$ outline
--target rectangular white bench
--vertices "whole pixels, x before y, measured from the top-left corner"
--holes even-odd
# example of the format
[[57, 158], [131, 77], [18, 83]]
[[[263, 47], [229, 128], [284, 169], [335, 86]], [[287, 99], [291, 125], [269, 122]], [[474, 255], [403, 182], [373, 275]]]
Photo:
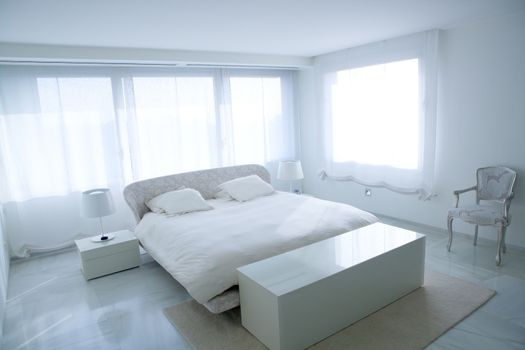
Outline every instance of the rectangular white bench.
[[423, 285], [424, 275], [425, 235], [379, 223], [362, 228], [273, 257], [238, 268], [242, 325], [270, 349], [303, 349], [346, 327]]

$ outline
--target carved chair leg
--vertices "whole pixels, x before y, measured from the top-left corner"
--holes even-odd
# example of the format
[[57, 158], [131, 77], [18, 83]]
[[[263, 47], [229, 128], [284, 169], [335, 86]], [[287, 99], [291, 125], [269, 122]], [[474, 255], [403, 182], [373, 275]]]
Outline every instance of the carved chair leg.
[[505, 229], [504, 225], [500, 225], [498, 232], [497, 247], [496, 262], [497, 266], [500, 266], [501, 264], [502, 258], [501, 260], [501, 255], [503, 248], [503, 238]]
[[506, 253], [507, 248], [506, 245], [506, 226], [503, 226], [502, 243], [502, 252], [505, 253]]
[[453, 235], [452, 227], [452, 223], [454, 219], [453, 217], [449, 216], [447, 220], [447, 224], [449, 236], [449, 238], [447, 246], [447, 249], [450, 253], [452, 241]]
[[477, 245], [478, 233], [478, 231], [479, 225], [475, 225], [474, 241], [473, 244], [475, 246]]

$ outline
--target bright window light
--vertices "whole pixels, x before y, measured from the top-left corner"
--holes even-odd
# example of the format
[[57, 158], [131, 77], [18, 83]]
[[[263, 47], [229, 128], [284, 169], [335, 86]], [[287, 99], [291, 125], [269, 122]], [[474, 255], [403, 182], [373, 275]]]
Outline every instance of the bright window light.
[[419, 109], [419, 64], [418, 59], [405, 60], [338, 71], [336, 75], [336, 81], [332, 86], [332, 151], [333, 161], [337, 163], [353, 162], [361, 164], [389, 166], [404, 169], [419, 169], [420, 140]]
[[2, 145], [10, 151], [4, 158], [8, 183], [15, 199], [25, 198], [24, 194], [28, 192], [38, 196], [64, 195], [72, 189], [83, 189], [96, 186], [102, 187], [107, 186], [108, 170], [104, 155], [113, 143], [107, 139], [112, 130], [105, 125], [114, 119], [111, 83], [110, 78], [87, 77], [53, 78], [37, 78], [34, 85], [40, 113], [22, 113], [2, 116], [2, 129], [12, 131], [3, 135]]
[[229, 165], [252, 163], [264, 164], [281, 159], [293, 158], [295, 151], [292, 72], [218, 69], [144, 69], [114, 70], [110, 68], [61, 68], [56, 70], [36, 68], [32, 71], [20, 70], [19, 76], [9, 68], [0, 68], [0, 169], [0, 194], [3, 199], [21, 201], [37, 197], [50, 197], [93, 188], [116, 186], [138, 180], [182, 172]]
[[136, 134], [138, 147], [136, 157], [140, 171], [140, 178], [147, 178], [209, 167], [214, 164], [213, 149], [212, 145], [215, 139], [215, 115], [213, 77], [133, 77], [134, 100], [137, 126]]
[[275, 146], [275, 135], [279, 135], [281, 126], [279, 122], [282, 116], [281, 85], [281, 79], [277, 77], [231, 77], [230, 81], [233, 153], [234, 164], [258, 163], [262, 164], [271, 152], [270, 147]]

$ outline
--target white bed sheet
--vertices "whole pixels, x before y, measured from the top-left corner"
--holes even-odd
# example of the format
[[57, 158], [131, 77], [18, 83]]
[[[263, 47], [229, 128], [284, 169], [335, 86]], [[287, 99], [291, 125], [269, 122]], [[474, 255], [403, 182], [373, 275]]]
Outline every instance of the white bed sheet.
[[231, 287], [238, 284], [236, 268], [269, 257], [361, 227], [377, 221], [374, 215], [345, 204], [321, 200], [312, 197], [280, 192], [272, 195], [258, 198], [247, 202], [241, 202], [222, 200], [208, 200], [215, 209], [204, 212], [198, 212], [172, 217], [161, 214], [147, 213], [138, 225], [135, 232], [145, 249], [178, 281], [183, 285], [192, 297], [200, 303], [204, 303]]

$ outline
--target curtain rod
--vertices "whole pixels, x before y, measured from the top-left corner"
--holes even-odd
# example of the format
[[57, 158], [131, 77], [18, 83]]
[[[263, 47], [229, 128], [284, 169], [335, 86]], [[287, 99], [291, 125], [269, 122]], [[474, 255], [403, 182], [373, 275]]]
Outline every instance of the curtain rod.
[[110, 66], [119, 67], [154, 67], [177, 68], [220, 68], [243, 69], [270, 69], [293, 70], [298, 70], [300, 67], [292, 66], [272, 66], [250, 65], [233, 65], [224, 64], [220, 65], [216, 64], [186, 63], [165, 63], [143, 62], [110, 62], [70, 61], [42, 61], [34, 60], [36, 61], [26, 60], [0, 60], [0, 64], [9, 65], [24, 65], [63, 66], [67, 65], [76, 66], [83, 66], [106, 67]]

